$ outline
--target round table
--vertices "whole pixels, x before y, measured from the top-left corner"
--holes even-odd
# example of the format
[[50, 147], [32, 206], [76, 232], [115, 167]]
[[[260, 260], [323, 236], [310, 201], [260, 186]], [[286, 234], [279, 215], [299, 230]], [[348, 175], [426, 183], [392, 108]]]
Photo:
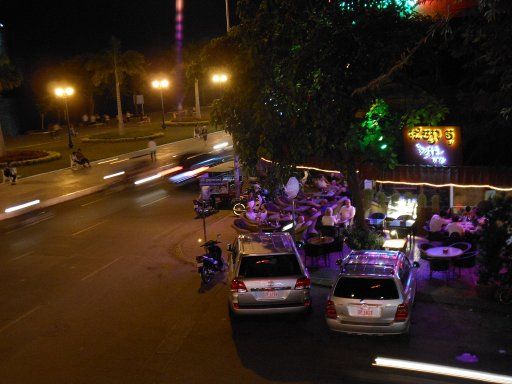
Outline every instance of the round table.
[[463, 254], [463, 250], [461, 249], [449, 246], [442, 246], [440, 247], [434, 247], [426, 250], [425, 252], [428, 257], [434, 258], [445, 259], [449, 259], [457, 257]]

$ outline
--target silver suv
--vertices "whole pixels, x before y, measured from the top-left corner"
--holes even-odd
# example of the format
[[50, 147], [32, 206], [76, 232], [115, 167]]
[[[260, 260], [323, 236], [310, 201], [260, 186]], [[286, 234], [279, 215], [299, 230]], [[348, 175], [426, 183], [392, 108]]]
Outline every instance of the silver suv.
[[409, 332], [411, 311], [416, 291], [416, 283], [415, 270], [407, 258], [402, 252], [394, 251], [368, 250], [364, 251], [353, 251], [343, 262], [341, 266], [341, 272], [337, 278], [328, 298], [325, 317], [329, 328], [334, 331], [361, 334], [400, 334]]
[[311, 307], [310, 294], [310, 280], [309, 275], [300, 258], [290, 233], [252, 233], [239, 235], [236, 240], [234, 245], [227, 247], [231, 254], [228, 261], [228, 274], [230, 283], [229, 304], [231, 313], [239, 315], [259, 314], [296, 313], [309, 311]]

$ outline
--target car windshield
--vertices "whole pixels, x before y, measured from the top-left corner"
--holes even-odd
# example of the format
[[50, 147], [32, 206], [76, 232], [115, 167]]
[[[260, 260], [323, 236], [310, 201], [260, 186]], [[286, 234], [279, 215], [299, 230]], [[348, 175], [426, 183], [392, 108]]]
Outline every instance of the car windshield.
[[249, 278], [280, 277], [299, 275], [302, 273], [296, 255], [292, 254], [282, 254], [278, 255], [246, 256], [242, 258], [238, 276]]
[[339, 279], [334, 292], [334, 296], [339, 297], [346, 298], [363, 299], [384, 300], [398, 299], [399, 297], [395, 282], [391, 279], [363, 278], [357, 278], [343, 277]]

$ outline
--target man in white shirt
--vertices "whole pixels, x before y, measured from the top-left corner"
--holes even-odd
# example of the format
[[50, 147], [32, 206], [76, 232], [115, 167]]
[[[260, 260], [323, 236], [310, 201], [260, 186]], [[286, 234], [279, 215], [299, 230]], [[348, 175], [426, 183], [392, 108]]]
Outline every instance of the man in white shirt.
[[446, 229], [447, 233], [448, 231], [449, 237], [452, 233], [456, 232], [459, 233], [460, 236], [464, 236], [465, 232], [464, 227], [460, 224], [458, 216], [454, 216], [451, 223], [447, 224]]
[[445, 224], [447, 224], [447, 221], [439, 216], [438, 214], [434, 214], [431, 218], [429, 224], [429, 231], [432, 232], [440, 232]]
[[348, 226], [352, 224], [353, 219], [355, 216], [356, 211], [355, 207], [351, 205], [351, 200], [349, 199], [345, 199], [343, 204], [344, 204], [340, 209], [339, 214], [340, 218], [339, 222], [345, 224], [343, 225]]

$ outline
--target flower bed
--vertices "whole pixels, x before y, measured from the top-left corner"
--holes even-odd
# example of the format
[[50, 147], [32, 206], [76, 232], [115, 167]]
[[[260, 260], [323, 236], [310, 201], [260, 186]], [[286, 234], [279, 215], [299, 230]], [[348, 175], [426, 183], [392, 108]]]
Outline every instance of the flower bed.
[[20, 151], [7, 151], [6, 155], [0, 157], [0, 166], [5, 166], [9, 162], [14, 166], [19, 166], [28, 165], [46, 162], [62, 158], [60, 152], [50, 151], [18, 150]]
[[118, 142], [139, 141], [152, 139], [165, 136], [163, 132], [150, 133], [152, 134], [131, 132], [127, 135], [121, 136], [116, 133], [107, 133], [94, 135], [84, 138], [82, 138], [82, 142], [100, 142], [113, 143]]

